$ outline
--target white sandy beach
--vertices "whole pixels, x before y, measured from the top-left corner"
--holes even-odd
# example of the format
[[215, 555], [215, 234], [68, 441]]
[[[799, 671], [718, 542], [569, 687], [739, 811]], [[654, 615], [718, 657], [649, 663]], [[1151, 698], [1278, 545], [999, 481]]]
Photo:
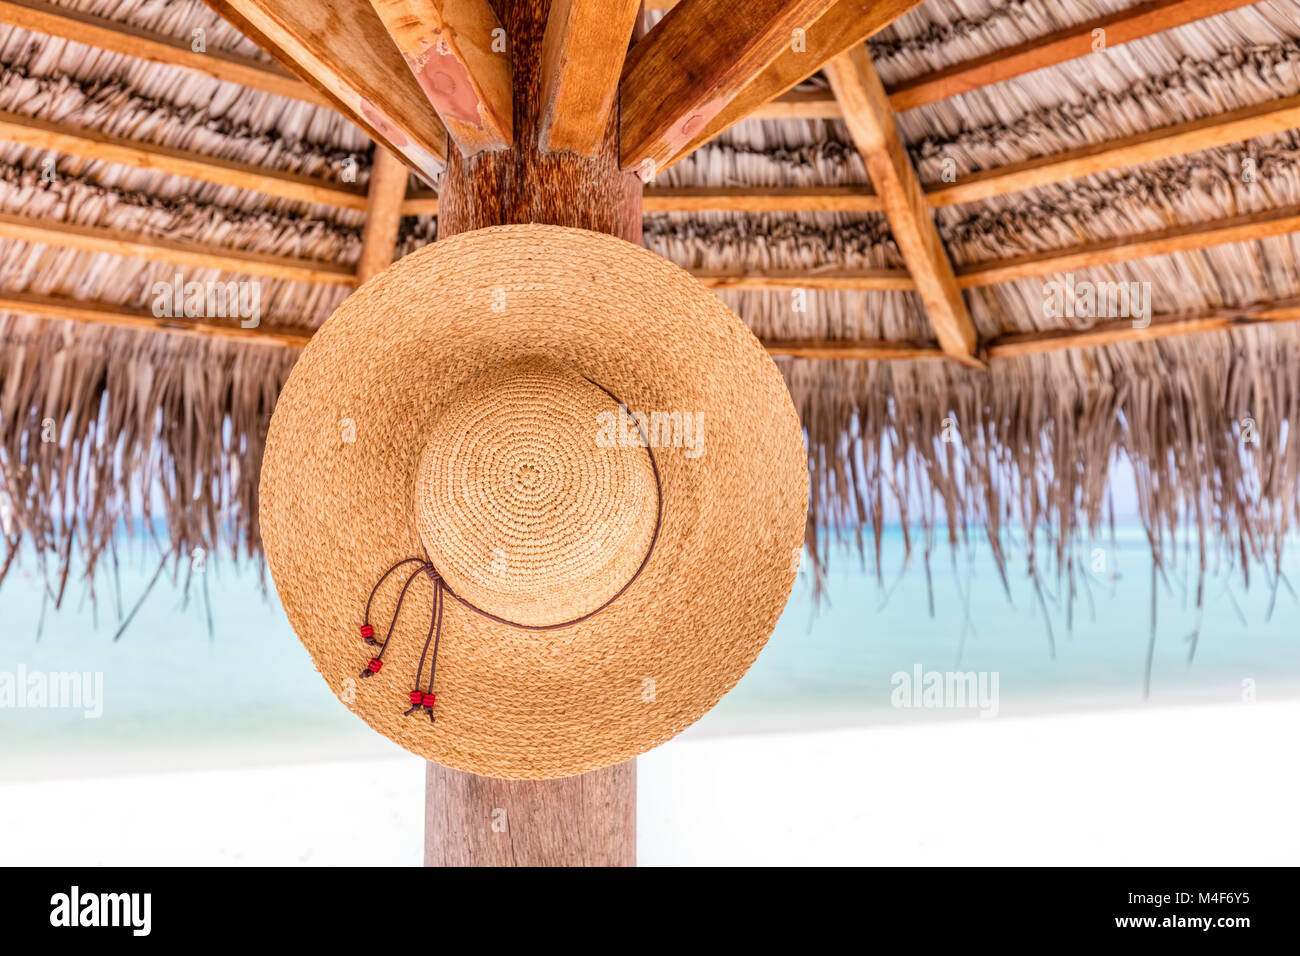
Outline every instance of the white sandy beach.
[[[1293, 811], [1300, 770], [1292, 758], [1300, 702], [1139, 709], [989, 720], [965, 719], [804, 733], [681, 738], [639, 759], [639, 861], [642, 865], [707, 864], [1008, 864], [1293, 865], [1300, 860], [1300, 826]], [[0, 864], [419, 864], [422, 838], [423, 762], [406, 756], [217, 770], [14, 781], [0, 784]]]

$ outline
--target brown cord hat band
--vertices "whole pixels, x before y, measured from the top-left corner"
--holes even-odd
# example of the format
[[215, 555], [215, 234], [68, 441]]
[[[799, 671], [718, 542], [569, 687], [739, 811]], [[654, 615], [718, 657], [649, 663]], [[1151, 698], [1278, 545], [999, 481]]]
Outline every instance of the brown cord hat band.
[[[367, 644], [381, 647], [359, 676], [367, 679], [382, 669], [384, 656], [393, 635], [405, 596], [412, 582], [423, 572], [430, 578], [434, 586], [430, 625], [417, 667], [414, 689], [409, 694], [411, 706], [404, 714], [408, 716], [423, 708], [434, 722], [433, 708], [437, 698], [433, 690], [441, 634], [444, 594], [449, 595], [466, 608], [488, 620], [514, 628], [530, 631], [551, 631], [575, 625], [595, 616], [618, 600], [640, 576], [649, 562], [659, 537], [663, 511], [662, 479], [647, 432], [639, 418], [633, 418], [649, 459], [656, 492], [656, 515], [652, 534], [643, 559], [629, 579], [607, 600], [594, 609], [564, 622], [540, 625], [520, 623], [494, 614], [473, 604], [456, 593], [437, 570], [426, 553], [424, 558], [409, 558], [399, 561], [383, 573], [372, 589], [367, 599], [361, 634]], [[412, 562], [419, 565], [408, 577], [401, 590], [383, 642], [375, 640], [370, 614], [374, 599], [380, 587], [396, 570]], [[424, 664], [432, 642], [432, 655], [427, 690], [422, 692], [420, 686]], [[621, 410], [626, 410], [626, 404], [608, 389], [596, 382], [591, 383], [615, 400]]]

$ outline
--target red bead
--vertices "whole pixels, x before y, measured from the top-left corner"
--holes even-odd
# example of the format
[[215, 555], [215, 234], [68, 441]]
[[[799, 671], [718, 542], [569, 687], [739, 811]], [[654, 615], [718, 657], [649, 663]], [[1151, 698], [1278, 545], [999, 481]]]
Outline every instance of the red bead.
[[366, 639], [372, 638], [374, 634], [374, 628], [369, 624], [363, 624], [360, 629], [361, 636]]
[[422, 702], [423, 695], [419, 690], [412, 690], [409, 695], [410, 702], [414, 705], [419, 706]]
[[[422, 702], [423, 706], [431, 708], [433, 707], [436, 699], [436, 695], [431, 693], [426, 693], [422, 695]], [[413, 692], [412, 699], [414, 700], [415, 695]]]
[[382, 661], [376, 658], [371, 660], [368, 666], [368, 670], [374, 673], [378, 673], [381, 669], [383, 665]]

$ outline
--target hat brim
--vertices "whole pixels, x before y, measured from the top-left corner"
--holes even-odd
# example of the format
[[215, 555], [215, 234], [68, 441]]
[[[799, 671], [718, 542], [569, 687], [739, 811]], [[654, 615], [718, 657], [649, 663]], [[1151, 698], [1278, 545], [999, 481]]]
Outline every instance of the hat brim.
[[[620, 239], [580, 230], [532, 225], [484, 229], [438, 241], [398, 261], [348, 298], [311, 339], [281, 392], [268, 434], [260, 487], [261, 530], [271, 574], [286, 615], [331, 689], [373, 728], [422, 758], [495, 778], [548, 778], [577, 774], [630, 759], [678, 734], [708, 711], [746, 673], [775, 626], [795, 580], [807, 509], [808, 468], [800, 424], [781, 374], [756, 338], [718, 297], [672, 263]], [[413, 585], [379, 674], [362, 682], [357, 675], [371, 654], [357, 635], [367, 597], [379, 576], [397, 560], [422, 554], [413, 509], [415, 477], [432, 415], [446, 395], [491, 368], [532, 354], [565, 362], [637, 410], [687, 411], [703, 415], [703, 452], [688, 458], [685, 448], [657, 448], [664, 504], [659, 539], [644, 572], [614, 603], [583, 623], [545, 632], [525, 631], [484, 618], [447, 599], [438, 661], [436, 723], [402, 714], [428, 626], [431, 588]]]

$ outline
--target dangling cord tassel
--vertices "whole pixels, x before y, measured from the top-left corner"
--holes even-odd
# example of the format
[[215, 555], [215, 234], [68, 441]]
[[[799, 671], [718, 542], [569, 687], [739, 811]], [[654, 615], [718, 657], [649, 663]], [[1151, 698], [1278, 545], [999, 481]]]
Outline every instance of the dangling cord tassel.
[[395, 628], [405, 596], [411, 584], [423, 569], [424, 562], [414, 559], [407, 559], [389, 569], [376, 585], [367, 604], [366, 623], [362, 628], [362, 632], [368, 643], [373, 643], [373, 630], [369, 624], [370, 604], [380, 584], [397, 568], [413, 560], [422, 565], [408, 577], [400, 592], [387, 633], [378, 653], [360, 674], [361, 678], [367, 678], [380, 671], [383, 665], [383, 657]]
[[433, 692], [444, 605], [445, 587], [439, 577], [436, 583], [435, 608], [433, 630], [433, 648], [427, 692], [424, 693], [422, 702], [429, 714], [431, 722], [435, 722], [434, 707], [436, 696]]
[[399, 568], [409, 563], [424, 563], [421, 559], [408, 558], [398, 562], [388, 569], [373, 586], [367, 601], [362, 625], [360, 629], [361, 635], [366, 644], [372, 646], [378, 646], [379, 642], [374, 639], [374, 629], [370, 622], [370, 615], [374, 599], [379, 589], [387, 579]]
[[415, 687], [409, 694], [411, 706], [404, 715], [409, 716], [424, 707], [433, 722], [433, 712], [434, 696], [431, 692], [432, 686], [432, 668], [430, 682], [430, 693], [422, 693], [419, 688], [424, 663], [428, 654], [431, 641], [435, 641], [435, 652], [434, 663], [436, 667], [436, 636], [440, 631], [443, 595], [444, 588], [440, 577], [432, 564], [425, 564], [421, 569], [430, 577], [434, 585], [433, 604], [429, 629], [417, 668]]

